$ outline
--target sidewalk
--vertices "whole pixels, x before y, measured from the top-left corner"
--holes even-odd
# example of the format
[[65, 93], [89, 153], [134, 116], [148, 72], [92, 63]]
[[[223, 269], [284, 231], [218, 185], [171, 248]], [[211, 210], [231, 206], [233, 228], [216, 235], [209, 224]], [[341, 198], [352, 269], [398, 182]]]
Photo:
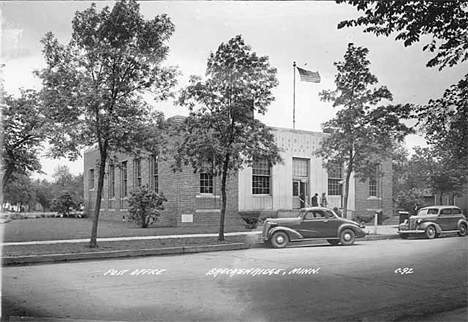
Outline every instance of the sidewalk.
[[[261, 231], [263, 227], [260, 226], [254, 230], [246, 232], [235, 232], [225, 233], [225, 237], [234, 236], [245, 236], [244, 242], [240, 242], [210, 245], [200, 245], [160, 248], [149, 249], [100, 251], [85, 253], [74, 253], [58, 254], [36, 255], [14, 256], [2, 258], [2, 265], [22, 265], [27, 264], [50, 263], [79, 260], [93, 260], [145, 256], [152, 256], [171, 255], [206, 252], [236, 250], [252, 248], [259, 248], [266, 247], [261, 238]], [[217, 233], [210, 233], [208, 234], [188, 234], [153, 236], [125, 237], [118, 237], [98, 238], [98, 242], [113, 242], [147, 240], [165, 240], [181, 238], [184, 239], [195, 238], [218, 237]], [[376, 227], [367, 227], [364, 229], [368, 234], [365, 238], [360, 238], [359, 241], [381, 240], [399, 238], [396, 225], [384, 225]], [[2, 243], [1, 247], [12, 246], [27, 246], [80, 243], [85, 243], [89, 242], [89, 238], [85, 239], [50, 240], [46, 241], [13, 242]], [[311, 243], [322, 243], [325, 241], [320, 239], [311, 241]]]
[[[183, 234], [171, 235], [149, 236], [125, 237], [116, 237], [98, 238], [97, 242], [112, 241], [146, 240], [157, 239], [191, 238], [210, 237], [215, 237], [219, 235], [216, 233], [207, 233], [203, 234]], [[65, 243], [84, 243], [89, 242], [89, 237], [84, 239], [74, 239], [58, 240], [38, 241], [16, 242], [11, 242], [1, 243], [0, 246], [10, 246], [33, 245], [45, 245]], [[383, 225], [377, 226], [377, 230], [374, 226], [369, 226], [363, 229], [369, 234], [364, 238], [382, 236], [398, 236], [397, 229], [398, 225]], [[225, 233], [225, 236], [241, 236], [241, 235], [258, 237], [258, 242], [261, 242], [261, 233], [264, 226], [260, 226], [253, 230], [246, 232], [235, 232]]]

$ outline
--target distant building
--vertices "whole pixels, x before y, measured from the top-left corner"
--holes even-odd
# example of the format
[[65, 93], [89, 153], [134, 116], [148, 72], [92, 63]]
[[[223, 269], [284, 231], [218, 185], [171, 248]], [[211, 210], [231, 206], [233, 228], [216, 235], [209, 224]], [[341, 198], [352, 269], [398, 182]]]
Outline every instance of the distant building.
[[[318, 148], [320, 140], [329, 134], [324, 133], [280, 128], [272, 128], [278, 146], [282, 149], [283, 164], [271, 166], [266, 162], [259, 160], [251, 167], [243, 169], [236, 175], [229, 178], [227, 185], [228, 201], [226, 215], [226, 226], [237, 227], [245, 225], [238, 212], [258, 211], [263, 216], [290, 216], [300, 208], [311, 204], [310, 199], [316, 192], [320, 197], [325, 191], [329, 208], [342, 208], [342, 197], [343, 169], [330, 174], [322, 165], [322, 160], [314, 155], [314, 150]], [[141, 185], [147, 185], [158, 192], [162, 192], [168, 201], [164, 204], [165, 208], [156, 226], [211, 226], [215, 232], [218, 226], [221, 203], [220, 178], [212, 176], [208, 173], [195, 173], [191, 167], [185, 167], [182, 172], [173, 172], [170, 168], [170, 161], [158, 161], [156, 157], [149, 155], [136, 159], [123, 155], [118, 155], [118, 164], [107, 166], [100, 216], [110, 219], [121, 220], [127, 215], [127, 201], [131, 190]], [[392, 212], [392, 181], [391, 160], [380, 165], [385, 176], [361, 182], [352, 178], [350, 186], [347, 218], [353, 218], [356, 213], [370, 215], [380, 210], [391, 216]], [[99, 156], [98, 149], [89, 148], [84, 155], [85, 209], [91, 214], [95, 204], [97, 181], [97, 173], [96, 162]]]

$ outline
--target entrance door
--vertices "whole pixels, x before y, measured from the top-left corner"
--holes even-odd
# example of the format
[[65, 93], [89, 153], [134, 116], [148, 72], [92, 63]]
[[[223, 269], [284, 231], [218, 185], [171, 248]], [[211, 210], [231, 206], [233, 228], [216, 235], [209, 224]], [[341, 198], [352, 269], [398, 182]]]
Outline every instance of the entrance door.
[[293, 180], [293, 209], [298, 209], [306, 207], [307, 193], [307, 183], [305, 182], [301, 182], [301, 180]]

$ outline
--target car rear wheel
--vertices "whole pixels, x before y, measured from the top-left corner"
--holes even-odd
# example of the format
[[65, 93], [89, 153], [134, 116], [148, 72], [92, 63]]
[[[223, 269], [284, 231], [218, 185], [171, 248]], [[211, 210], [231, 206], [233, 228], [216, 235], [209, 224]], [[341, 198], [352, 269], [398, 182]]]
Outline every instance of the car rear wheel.
[[457, 234], [462, 237], [466, 236], [467, 234], [467, 225], [465, 224], [461, 224], [459, 230], [459, 232]]
[[400, 234], [400, 236], [402, 239], [406, 239], [410, 236], [408, 235], [409, 234], [404, 233]]
[[288, 236], [285, 232], [280, 231], [275, 233], [274, 233], [271, 239], [270, 240], [271, 243], [274, 248], [282, 248], [286, 247], [289, 241], [289, 237]]
[[340, 243], [340, 240], [334, 239], [327, 239], [327, 240], [331, 245], [336, 246]]
[[356, 236], [353, 230], [351, 229], [344, 229], [340, 234], [340, 241], [342, 245], [348, 246], [354, 244]]
[[437, 233], [435, 227], [431, 225], [432, 226], [427, 227], [425, 232], [426, 238], [430, 239], [434, 239], [437, 235]]

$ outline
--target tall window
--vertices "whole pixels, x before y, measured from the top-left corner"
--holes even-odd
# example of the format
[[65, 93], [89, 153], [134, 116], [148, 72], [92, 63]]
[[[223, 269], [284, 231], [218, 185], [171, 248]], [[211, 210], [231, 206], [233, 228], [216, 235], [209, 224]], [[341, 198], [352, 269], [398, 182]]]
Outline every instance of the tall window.
[[305, 159], [293, 158], [293, 177], [308, 177], [309, 164], [309, 160], [307, 159]]
[[271, 172], [271, 168], [269, 162], [266, 160], [258, 160], [253, 162], [252, 181], [252, 194], [270, 194]]
[[150, 158], [150, 183], [151, 189], [155, 191], [156, 192], [158, 192], [158, 188], [159, 184], [158, 179], [159, 170], [159, 166], [157, 156], [153, 155]]
[[94, 189], [94, 169], [90, 169], [89, 172], [88, 185], [89, 183], [89, 189]]
[[128, 192], [127, 187], [128, 180], [127, 179], [127, 161], [125, 161], [121, 163], [121, 195], [122, 197], [126, 197]]
[[134, 187], [141, 187], [142, 180], [141, 175], [141, 159], [137, 158], [139, 159], [134, 159], [133, 163], [134, 169]]
[[200, 172], [200, 193], [207, 193], [212, 194], [213, 192], [213, 176], [211, 173], [205, 172]]
[[332, 167], [328, 171], [328, 194], [329, 196], [336, 195], [342, 195], [342, 190], [340, 182], [342, 181], [342, 167], [341, 163], [335, 162]]
[[378, 180], [377, 182], [378, 174], [378, 170], [379, 166], [376, 164], [373, 168], [372, 174], [371, 175], [369, 179], [369, 196], [372, 197], [377, 197], [378, 195]]
[[112, 163], [110, 166], [109, 164], [109, 198], [114, 198], [115, 196], [115, 167]]

